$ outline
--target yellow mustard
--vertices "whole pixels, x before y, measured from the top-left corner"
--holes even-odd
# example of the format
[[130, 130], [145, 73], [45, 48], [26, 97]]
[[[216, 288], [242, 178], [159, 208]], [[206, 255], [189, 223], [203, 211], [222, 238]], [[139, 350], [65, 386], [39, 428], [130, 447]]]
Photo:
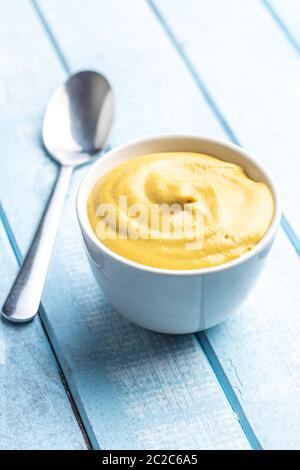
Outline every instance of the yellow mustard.
[[145, 155], [128, 160], [114, 168], [101, 177], [92, 190], [88, 199], [88, 217], [94, 231], [103, 244], [113, 251], [126, 258], [141, 264], [165, 269], [194, 269], [212, 267], [235, 259], [253, 248], [265, 234], [271, 222], [273, 214], [273, 200], [271, 192], [264, 183], [254, 181], [247, 176], [241, 167], [204, 154], [184, 152], [165, 152]]

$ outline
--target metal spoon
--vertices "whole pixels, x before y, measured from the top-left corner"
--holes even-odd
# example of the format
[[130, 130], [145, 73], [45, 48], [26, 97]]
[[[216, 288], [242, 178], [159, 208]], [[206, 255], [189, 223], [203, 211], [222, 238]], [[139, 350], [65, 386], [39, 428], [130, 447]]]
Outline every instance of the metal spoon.
[[84, 71], [75, 74], [56, 90], [49, 102], [44, 119], [43, 128], [43, 142], [50, 155], [59, 163], [60, 167], [57, 180], [30, 247], [9, 294], [2, 308], [2, 315], [7, 319], [14, 322], [27, 322], [35, 316], [38, 310], [53, 246], [64, 202], [73, 168], [88, 162], [94, 157], [95, 153], [102, 149], [111, 128], [114, 111], [114, 105], [111, 87], [106, 79], [98, 73], [90, 71]]

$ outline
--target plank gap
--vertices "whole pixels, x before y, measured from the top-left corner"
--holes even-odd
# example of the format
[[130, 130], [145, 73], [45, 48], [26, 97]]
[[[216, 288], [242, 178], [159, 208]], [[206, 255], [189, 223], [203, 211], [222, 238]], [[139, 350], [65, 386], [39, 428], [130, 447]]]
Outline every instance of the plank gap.
[[67, 74], [70, 74], [70, 68], [64, 55], [56, 39], [54, 34], [45, 18], [41, 9], [37, 1], [38, 0], [31, 0], [32, 5], [34, 10], [43, 26], [46, 33], [48, 37], [49, 41], [54, 49], [59, 60], [64, 69]]
[[300, 54], [300, 46], [297, 40], [291, 32], [283, 20], [280, 15], [273, 6], [268, 0], [261, 0], [261, 2], [273, 19], [276, 24], [282, 32], [285, 37], [289, 43], [296, 51], [299, 56]]
[[201, 77], [200, 77], [192, 63], [188, 57], [184, 52], [181, 47], [179, 42], [165, 19], [156, 6], [153, 0], [147, 0], [147, 1], [155, 16], [161, 25], [164, 31], [183, 62], [200, 90], [209, 106], [220, 123], [231, 141], [237, 145], [241, 146], [237, 137], [227, 121], [223, 113], [217, 104], [210, 92], [209, 89]]
[[247, 438], [253, 450], [263, 450], [262, 446], [257, 437], [247, 417], [235, 392], [214, 350], [204, 330], [201, 332], [195, 334], [195, 335], [210, 364], [219, 383], [239, 422], [241, 427]]

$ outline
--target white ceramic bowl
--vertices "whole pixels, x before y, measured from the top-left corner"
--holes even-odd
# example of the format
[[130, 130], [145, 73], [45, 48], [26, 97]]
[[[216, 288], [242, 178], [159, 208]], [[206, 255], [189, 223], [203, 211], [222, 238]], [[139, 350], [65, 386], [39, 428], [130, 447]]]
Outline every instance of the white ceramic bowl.
[[[197, 332], [215, 325], [230, 316], [245, 299], [251, 290], [261, 271], [271, 247], [281, 217], [277, 191], [268, 173], [246, 152], [237, 146], [206, 138], [193, 136], [172, 135], [148, 138], [129, 143], [111, 151], [97, 161], [90, 169], [81, 183], [77, 198], [77, 213], [89, 262], [95, 277], [112, 306], [131, 321], [145, 328], [159, 332], [177, 334]], [[174, 270], [149, 267], [126, 259], [112, 251], [100, 242], [90, 226], [87, 213], [87, 199], [94, 185], [100, 176], [123, 161], [145, 154], [166, 151], [180, 151], [204, 153], [242, 166], [250, 178], [265, 182], [273, 194], [275, 209], [272, 223], [267, 232], [258, 244], [250, 251], [233, 261], [207, 269], [185, 270]]]

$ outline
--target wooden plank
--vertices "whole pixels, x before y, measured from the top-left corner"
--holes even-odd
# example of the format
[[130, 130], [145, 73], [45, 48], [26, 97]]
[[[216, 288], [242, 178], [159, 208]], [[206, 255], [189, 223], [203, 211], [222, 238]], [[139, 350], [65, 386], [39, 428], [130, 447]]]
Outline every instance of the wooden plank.
[[[85, 170], [76, 173], [67, 201], [43, 300], [46, 311], [43, 315], [60, 361], [94, 447], [111, 448], [248, 448], [249, 444], [210, 367], [195, 337], [171, 338], [148, 333], [129, 324], [109, 308], [92, 279], [83, 251], [75, 218], [74, 199], [79, 180]], [[73, 68], [84, 67], [100, 68], [112, 79], [119, 103], [119, 116], [112, 143], [154, 132], [191, 130], [191, 124], [205, 132], [222, 136], [222, 132], [203, 99], [148, 9], [142, 2], [121, 2], [60, 2], [44, 4], [57, 16], [54, 23], [64, 30], [72, 46], [67, 58]], [[15, 124], [13, 113], [5, 120], [1, 148], [7, 159], [1, 168], [6, 180], [0, 192], [5, 208], [23, 252], [31, 236], [44, 202], [43, 192], [48, 193], [54, 169], [42, 167], [39, 158], [46, 164], [37, 145], [36, 115], [27, 115], [26, 110]], [[59, 65], [53, 61], [49, 44], [36, 24], [37, 18], [26, 10], [27, 35], [23, 35], [24, 16], [19, 8], [14, 27], [31, 70], [35, 70], [49, 85], [61, 72]], [[32, 76], [24, 65], [22, 84], [40, 112], [44, 105], [44, 96], [37, 96], [28, 79]], [[13, 11], [13, 2], [8, 2], [0, 21], [5, 23]], [[23, 92], [20, 87], [15, 99], [18, 103]], [[8, 89], [13, 86], [13, 76], [7, 84]], [[79, 30], [82, 43], [76, 44]], [[129, 66], [137, 65], [134, 74]], [[5, 43], [9, 46], [8, 32]], [[80, 17], [80, 30], [76, 25]], [[129, 47], [131, 54], [125, 54]]]
[[[195, 70], [209, 85], [209, 89], [242, 143], [259, 156], [279, 179], [289, 218], [298, 229], [299, 221], [298, 209], [299, 185], [297, 181], [298, 165], [296, 156], [299, 114], [299, 96], [300, 62], [298, 56], [285, 39], [268, 13], [259, 3], [230, 0], [226, 2], [210, 1], [189, 1], [189, 9], [181, 2], [161, 0], [156, 3], [163, 18], [184, 48], [184, 52]], [[207, 336], [223, 368], [236, 391], [241, 403], [254, 430], [264, 448], [298, 448], [300, 443], [299, 397], [299, 369], [300, 354], [296, 345], [300, 326], [299, 288], [300, 276], [299, 260], [292, 246], [281, 231], [273, 249], [273, 253], [262, 278], [253, 294], [234, 319], [207, 332]]]
[[[229, 0], [225, 2], [201, 0], [189, 0], [187, 9], [184, 2], [169, 0], [156, 0], [152, 2], [159, 7], [161, 13], [171, 27], [196, 71], [209, 86], [210, 91], [229, 125], [233, 128], [240, 142], [268, 167], [278, 182], [284, 203], [285, 215], [300, 238], [300, 219], [298, 215], [298, 201], [300, 197], [300, 188], [297, 175], [300, 170], [300, 162], [297, 156], [300, 115], [300, 61], [298, 55], [285, 38], [261, 2], [242, 2], [238, 0]], [[288, 166], [287, 159], [293, 163]]]
[[[0, 407], [1, 411], [0, 444], [0, 449], [86, 449], [83, 437], [73, 413], [57, 369], [57, 365], [52, 352], [49, 348], [45, 334], [38, 319], [34, 323], [16, 327], [4, 321], [0, 321]], [[0, 222], [0, 264], [2, 268], [2, 273], [0, 287], [0, 302], [3, 302], [17, 269], [17, 265], [3, 227]]]

